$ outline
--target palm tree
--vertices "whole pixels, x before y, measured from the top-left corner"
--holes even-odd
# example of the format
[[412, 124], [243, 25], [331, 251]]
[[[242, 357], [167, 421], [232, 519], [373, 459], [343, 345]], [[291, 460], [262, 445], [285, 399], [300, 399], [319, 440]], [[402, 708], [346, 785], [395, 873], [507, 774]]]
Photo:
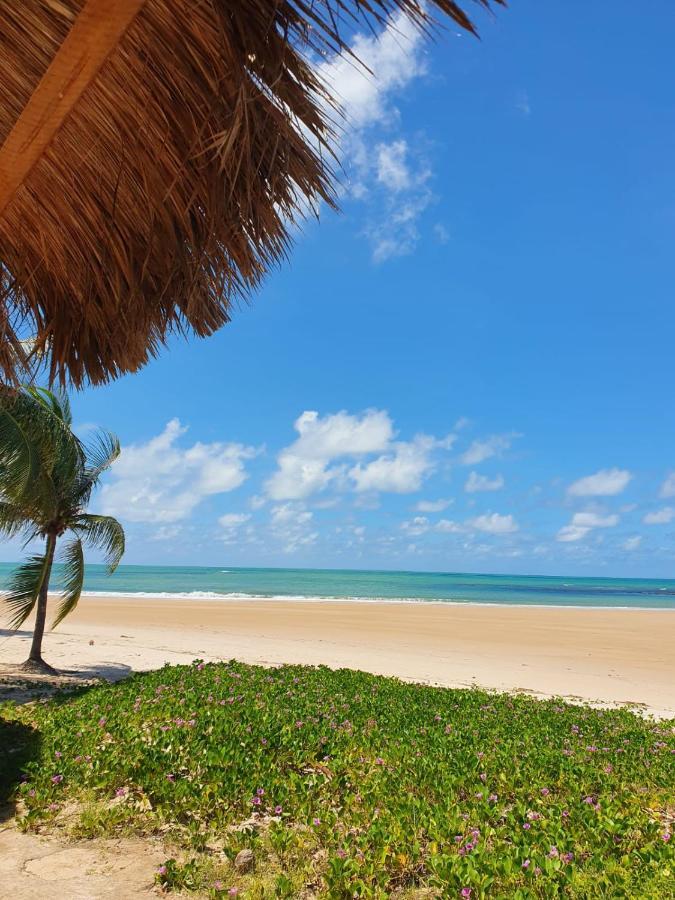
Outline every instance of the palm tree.
[[0, 532], [9, 537], [22, 536], [27, 544], [36, 540], [44, 541], [43, 552], [30, 557], [14, 571], [3, 601], [10, 609], [10, 627], [19, 628], [36, 608], [36, 616], [30, 653], [21, 669], [36, 672], [54, 672], [42, 659], [42, 644], [45, 626], [50, 578], [58, 541], [68, 531], [71, 537], [62, 550], [63, 571], [61, 597], [52, 627], [57, 625], [76, 607], [83, 588], [84, 572], [84, 543], [102, 550], [110, 573], [115, 570], [124, 552], [125, 541], [123, 528], [115, 518], [86, 513], [89, 499], [101, 476], [119, 455], [120, 447], [117, 437], [101, 429], [87, 446], [72, 432], [72, 417], [67, 396], [36, 387], [24, 387], [17, 390], [6, 388], [0, 389]]

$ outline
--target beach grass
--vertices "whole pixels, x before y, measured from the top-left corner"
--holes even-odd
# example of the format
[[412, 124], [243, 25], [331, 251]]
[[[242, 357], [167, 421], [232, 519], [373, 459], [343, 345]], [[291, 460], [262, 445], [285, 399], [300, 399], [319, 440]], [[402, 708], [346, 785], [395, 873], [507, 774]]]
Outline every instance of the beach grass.
[[196, 890], [212, 897], [414, 897], [509, 898], [672, 897], [674, 878], [672, 830], [675, 813], [675, 723], [645, 720], [626, 710], [602, 710], [518, 696], [429, 687], [348, 670], [293, 666], [271, 669], [234, 663], [196, 664], [169, 667], [26, 706], [3, 705], [0, 768], [11, 773], [24, 829], [63, 825], [79, 837], [132, 833], [161, 836], [174, 851], [154, 877], [167, 889]]

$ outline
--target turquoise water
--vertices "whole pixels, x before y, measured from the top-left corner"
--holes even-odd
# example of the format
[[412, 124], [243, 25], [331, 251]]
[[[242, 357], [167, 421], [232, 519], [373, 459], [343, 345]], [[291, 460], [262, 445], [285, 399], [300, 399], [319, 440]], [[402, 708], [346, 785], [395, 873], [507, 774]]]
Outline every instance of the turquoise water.
[[[113, 576], [107, 577], [103, 566], [92, 565], [87, 568], [85, 590], [90, 593], [178, 596], [216, 600], [241, 599], [252, 597], [311, 599], [412, 600], [431, 602], [486, 603], [525, 605], [650, 608], [675, 609], [675, 580], [649, 579], [578, 578], [450, 573], [338, 570], [141, 566], [121, 566]], [[0, 591], [5, 587], [13, 565], [0, 562]]]

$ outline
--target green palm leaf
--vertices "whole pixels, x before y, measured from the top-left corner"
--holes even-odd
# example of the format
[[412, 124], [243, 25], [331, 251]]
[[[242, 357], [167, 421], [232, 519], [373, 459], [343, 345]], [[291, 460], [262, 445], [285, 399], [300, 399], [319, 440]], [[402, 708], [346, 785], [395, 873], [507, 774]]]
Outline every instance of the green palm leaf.
[[7, 538], [11, 538], [25, 531], [27, 523], [20, 508], [11, 503], [0, 500], [0, 533], [4, 534]]
[[39, 455], [25, 422], [17, 409], [17, 398], [4, 389], [0, 398], [0, 460], [1, 488], [4, 496], [19, 496], [36, 476], [39, 468]]
[[4, 598], [4, 602], [10, 607], [11, 615], [9, 622], [11, 628], [19, 628], [32, 612], [49, 567], [48, 555], [44, 554], [31, 557], [14, 571], [10, 579], [8, 591]]
[[116, 569], [125, 551], [125, 537], [122, 525], [114, 517], [90, 514], [84, 514], [77, 517], [71, 526], [76, 533], [90, 545], [98, 548], [103, 551], [104, 557], [110, 575]]
[[84, 577], [84, 557], [82, 543], [78, 537], [66, 545], [63, 554], [63, 580], [64, 584], [61, 601], [55, 618], [52, 624], [53, 629], [76, 607], [82, 592]]

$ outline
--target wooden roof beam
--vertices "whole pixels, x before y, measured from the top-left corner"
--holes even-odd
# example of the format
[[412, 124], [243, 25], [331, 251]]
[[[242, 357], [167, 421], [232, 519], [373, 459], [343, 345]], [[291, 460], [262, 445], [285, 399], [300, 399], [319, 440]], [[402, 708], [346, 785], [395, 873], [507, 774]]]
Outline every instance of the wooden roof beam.
[[109, 56], [115, 49], [146, 0], [87, 0], [72, 27], [0, 149], [0, 216], [29, 175], [84, 92], [96, 77]]

